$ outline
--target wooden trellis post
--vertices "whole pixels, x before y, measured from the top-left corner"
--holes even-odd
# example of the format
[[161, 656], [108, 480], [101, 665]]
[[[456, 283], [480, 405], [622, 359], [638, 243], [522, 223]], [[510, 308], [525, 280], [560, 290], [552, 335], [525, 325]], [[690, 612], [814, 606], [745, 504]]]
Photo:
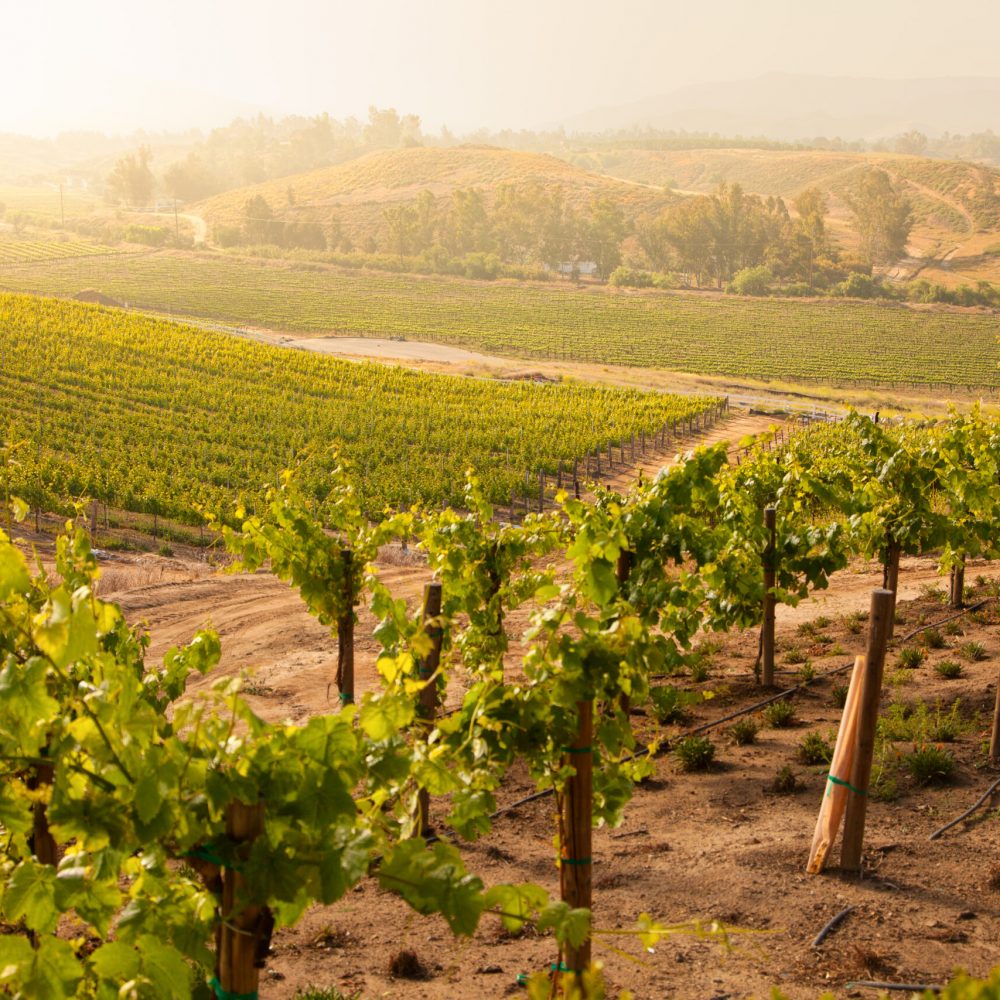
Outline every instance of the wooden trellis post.
[[855, 748], [850, 775], [840, 867], [849, 872], [860, 872], [861, 868], [868, 796], [885, 658], [895, 603], [895, 594], [886, 589], [879, 589], [872, 592], [867, 649], [861, 691]]
[[[433, 725], [439, 703], [436, 673], [439, 669], [443, 634], [440, 624], [426, 624], [432, 620], [440, 617], [442, 604], [442, 586], [440, 582], [431, 582], [425, 586], [424, 592], [423, 617], [427, 633], [432, 641], [431, 651], [418, 664], [419, 677], [425, 682], [419, 697], [419, 719], [425, 730], [429, 731]], [[418, 797], [420, 835], [425, 835], [430, 831], [429, 816], [430, 797], [426, 789], [421, 788]]]
[[342, 551], [342, 560], [345, 577], [344, 590], [345, 610], [339, 617], [337, 622], [338, 642], [338, 656], [336, 680], [339, 692], [339, 697], [342, 704], [350, 704], [354, 702], [355, 691], [354, 686], [354, 620], [353, 553], [349, 548]]
[[776, 509], [768, 506], [764, 512], [765, 527], [767, 534], [767, 544], [763, 557], [764, 593], [764, 610], [761, 647], [762, 661], [762, 683], [766, 688], [774, 685], [775, 623], [776, 599], [773, 592], [776, 582]]
[[[245, 881], [238, 867], [225, 867], [223, 874], [222, 899], [222, 922], [219, 933], [216, 960], [216, 992], [220, 995], [257, 995], [259, 982], [259, 970], [266, 956], [266, 947], [270, 934], [268, 910], [260, 905], [244, 905], [243, 892]], [[235, 800], [226, 809], [226, 835], [238, 848], [238, 854], [248, 854], [247, 848], [239, 849], [243, 845], [249, 845], [264, 830], [264, 804], [260, 803], [250, 805]]]
[[[593, 702], [578, 702], [578, 729], [576, 737], [567, 749], [564, 764], [574, 768], [575, 774], [568, 779], [563, 798], [560, 862], [561, 899], [572, 908], [592, 909], [592, 896]], [[580, 946], [567, 945], [559, 971], [575, 977], [578, 982], [591, 961], [591, 942], [589, 936]]]

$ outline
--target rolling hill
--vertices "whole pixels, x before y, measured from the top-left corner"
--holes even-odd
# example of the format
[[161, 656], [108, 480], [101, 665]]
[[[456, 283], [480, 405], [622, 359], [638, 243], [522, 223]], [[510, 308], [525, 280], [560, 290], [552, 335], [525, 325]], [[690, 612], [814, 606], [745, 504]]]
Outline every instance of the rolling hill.
[[477, 188], [489, 195], [503, 185], [561, 187], [569, 203], [581, 207], [597, 197], [609, 197], [624, 205], [631, 215], [658, 208], [671, 200], [669, 193], [586, 171], [554, 156], [483, 146], [461, 146], [450, 148], [416, 147], [375, 152], [351, 161], [226, 192], [193, 207], [212, 225], [239, 225], [244, 221], [246, 201], [257, 195], [264, 197], [275, 213], [289, 221], [327, 222], [334, 216], [356, 243], [383, 226], [383, 211], [391, 206], [413, 202], [426, 189], [439, 201], [448, 199], [455, 190]]

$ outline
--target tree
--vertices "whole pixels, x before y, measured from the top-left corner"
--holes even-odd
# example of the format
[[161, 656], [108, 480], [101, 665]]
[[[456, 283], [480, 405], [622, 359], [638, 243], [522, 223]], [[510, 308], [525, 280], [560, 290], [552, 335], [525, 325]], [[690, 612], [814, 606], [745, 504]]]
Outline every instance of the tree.
[[590, 257], [597, 265], [599, 275], [603, 278], [607, 278], [621, 262], [621, 244], [627, 232], [627, 227], [623, 211], [620, 205], [609, 199], [599, 199], [591, 202], [589, 218], [587, 222], [587, 240]]
[[128, 154], [119, 159], [108, 178], [109, 188], [116, 197], [133, 207], [145, 207], [151, 202], [154, 186], [154, 178], [149, 165], [152, 155], [148, 146], [140, 146], [136, 153]]
[[250, 197], [245, 204], [244, 215], [244, 230], [247, 242], [252, 245], [272, 243], [274, 239], [274, 230], [275, 222], [273, 210], [265, 198], [260, 194]]
[[197, 153], [191, 153], [184, 160], [175, 162], [164, 173], [164, 185], [169, 196], [180, 201], [197, 201], [210, 196], [224, 189], [225, 185]]
[[862, 254], [873, 264], [889, 264], [903, 256], [908, 238], [913, 224], [912, 205], [883, 169], [873, 168], [865, 171], [845, 198], [854, 217], [855, 227], [860, 238]]
[[928, 145], [928, 137], [924, 134], [916, 130], [911, 130], [897, 137], [894, 144], [896, 153], [915, 155], [925, 155]]

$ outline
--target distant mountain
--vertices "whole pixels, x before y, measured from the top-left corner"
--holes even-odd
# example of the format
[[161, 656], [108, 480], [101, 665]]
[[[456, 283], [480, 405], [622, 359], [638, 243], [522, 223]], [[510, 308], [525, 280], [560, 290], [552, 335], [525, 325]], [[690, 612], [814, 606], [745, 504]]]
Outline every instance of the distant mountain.
[[563, 121], [570, 132], [593, 132], [646, 127], [717, 133], [728, 136], [764, 136], [792, 141], [822, 136], [872, 140], [915, 129], [931, 135], [992, 130], [1000, 132], [1000, 78], [953, 78], [898, 80], [828, 77], [774, 73], [750, 80], [691, 85], [664, 95], [647, 98], [630, 104], [601, 108]]

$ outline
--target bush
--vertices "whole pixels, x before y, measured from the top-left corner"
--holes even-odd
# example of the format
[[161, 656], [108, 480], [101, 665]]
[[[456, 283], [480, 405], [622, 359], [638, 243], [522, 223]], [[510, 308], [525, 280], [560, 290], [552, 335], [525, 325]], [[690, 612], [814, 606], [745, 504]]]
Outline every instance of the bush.
[[697, 692], [686, 691], [673, 685], [663, 685], [652, 689], [650, 693], [653, 713], [658, 722], [662, 724], [683, 722], [687, 717], [690, 706], [703, 700], [702, 695]]
[[983, 643], [978, 641], [970, 641], [959, 647], [959, 652], [961, 656], [970, 662], [976, 662], [984, 660], [988, 658], [988, 654]]
[[765, 296], [770, 293], [773, 274], [767, 266], [758, 266], [743, 269], [736, 273], [727, 288], [729, 293], [747, 296]]
[[707, 736], [690, 736], [680, 740], [674, 749], [674, 753], [677, 759], [679, 767], [684, 771], [706, 770], [714, 760], [715, 752], [715, 746]]
[[759, 731], [759, 726], [755, 721], [749, 718], [744, 718], [734, 723], [729, 730], [729, 734], [734, 744], [740, 746], [753, 744]]
[[798, 756], [801, 762], [808, 765], [817, 764], [827, 764], [831, 762], [833, 753], [833, 748], [825, 738], [818, 732], [814, 731], [805, 735], [799, 743]]
[[847, 279], [834, 287], [833, 292], [836, 296], [865, 299], [875, 298], [885, 294], [885, 288], [875, 279], [865, 274], [851, 273]]
[[159, 227], [130, 224], [125, 231], [125, 240], [129, 242], [158, 247], [164, 246], [170, 237], [170, 231], [163, 227]]
[[779, 794], [791, 794], [798, 788], [798, 782], [796, 777], [790, 766], [785, 765], [779, 770], [771, 786], [772, 791]]
[[835, 707], [841, 709], [845, 707], [850, 685], [844, 684], [838, 684], [833, 687], [831, 693], [831, 700]]
[[945, 645], [945, 639], [939, 629], [935, 628], [930, 628], [924, 632], [924, 639], [929, 649], [942, 649]]
[[953, 660], [944, 660], [937, 663], [934, 669], [943, 679], [956, 679], [961, 676], [962, 668], [958, 662]]
[[625, 287], [646, 288], [653, 287], [654, 283], [653, 275], [649, 272], [643, 270], [630, 268], [623, 265], [616, 268], [608, 278], [608, 284], [617, 287]]
[[951, 753], [941, 748], [929, 745], [923, 745], [915, 748], [913, 752], [904, 756], [903, 763], [918, 785], [943, 784], [951, 780], [955, 767], [955, 760]]
[[789, 728], [795, 720], [795, 706], [785, 698], [768, 704], [763, 711], [763, 716], [768, 725], [774, 728]]
[[924, 651], [916, 647], [905, 647], [900, 651], [899, 658], [899, 662], [900, 666], [908, 669], [915, 669], [921, 665], [925, 659], [925, 655]]

